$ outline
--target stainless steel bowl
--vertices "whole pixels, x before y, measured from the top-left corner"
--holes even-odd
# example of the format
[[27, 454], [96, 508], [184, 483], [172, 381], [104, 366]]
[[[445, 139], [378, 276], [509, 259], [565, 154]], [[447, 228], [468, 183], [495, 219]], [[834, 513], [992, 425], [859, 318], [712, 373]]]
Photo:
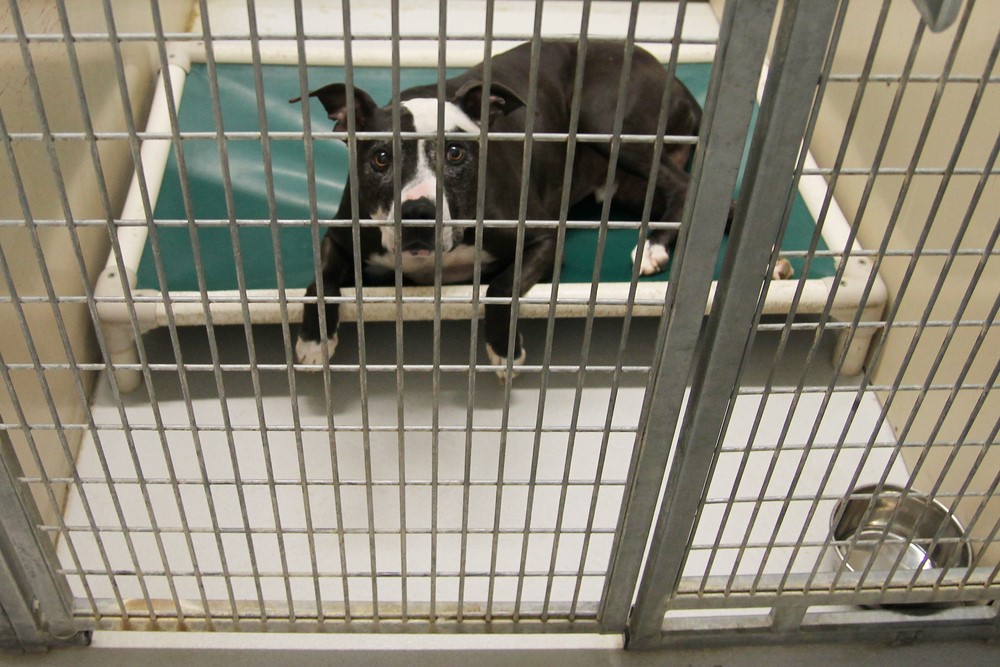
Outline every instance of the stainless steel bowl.
[[[881, 492], [874, 497], [875, 484], [856, 488], [849, 497], [839, 500], [831, 516], [831, 529], [840, 561], [851, 571], [864, 571], [871, 564], [871, 572], [888, 572], [899, 559], [898, 570], [909, 571], [939, 567], [965, 567], [971, 562], [973, 554], [969, 543], [959, 541], [965, 530], [954, 516], [950, 516], [945, 506], [917, 492], [904, 493], [902, 488], [884, 484]], [[852, 550], [849, 546], [856, 536], [857, 540]]]

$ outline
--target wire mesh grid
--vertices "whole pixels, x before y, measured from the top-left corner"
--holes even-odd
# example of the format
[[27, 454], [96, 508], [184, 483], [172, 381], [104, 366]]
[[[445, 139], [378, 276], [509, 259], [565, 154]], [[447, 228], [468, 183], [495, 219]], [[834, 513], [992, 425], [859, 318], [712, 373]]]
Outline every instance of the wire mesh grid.
[[[342, 33], [312, 35], [296, 2], [294, 34], [261, 38], [255, 2], [246, 3], [247, 34], [213, 35], [213, 5], [199, 2], [198, 52], [207, 73], [214, 130], [200, 133], [182, 130], [179, 105], [185, 73], [174, 46], [192, 38], [164, 30], [160, 4], [153, 1], [149, 32], [118, 33], [113, 5], [104, 2], [105, 31], [74, 33], [66, 4], [58, 3], [60, 26], [55, 32], [28, 32], [17, 4], [10, 4], [14, 30], [35, 99], [40, 131], [1, 131], [12, 175], [19, 180], [18, 142], [41, 142], [59, 181], [57, 141], [89, 144], [107, 217], [75, 219], [63, 184], [64, 220], [34, 220], [20, 181], [24, 221], [4, 224], [29, 228], [37, 250], [45, 226], [103, 227], [112, 241], [108, 278], [120, 285], [121, 297], [97, 294], [85, 280], [82, 295], [63, 295], [49, 283], [44, 295], [19, 296], [5, 260], [3, 270], [27, 347], [34, 345], [22, 307], [49, 304], [58, 322], [61, 306], [82, 303], [97, 324], [107, 307], [125, 305], [121, 337], [136, 341], [135, 358], [120, 362], [117, 334], [98, 326], [97, 340], [104, 362], [77, 361], [65, 339], [66, 362], [0, 363], [16, 407], [16, 375], [33, 372], [44, 389], [50, 372], [72, 373], [84, 417], [66, 420], [49, 397], [49, 418], [31, 419], [22, 411], [5, 429], [26, 437], [38, 471], [20, 482], [47, 493], [51, 519], [39, 527], [53, 537], [80, 616], [98, 624], [134, 621], [220, 622], [381, 621], [547, 618], [594, 621], [619, 512], [652, 350], [628, 345], [656, 325], [596, 320], [596, 284], [577, 305], [587, 316], [583, 326], [555, 319], [555, 299], [535, 299], [543, 319], [519, 327], [545, 348], [523, 369], [518, 390], [491, 377], [504, 368], [482, 361], [480, 322], [442, 323], [443, 281], [439, 263], [430, 293], [404, 291], [400, 274], [381, 302], [395, 317], [395, 325], [374, 325], [365, 312], [380, 294], [318, 295], [353, 308], [356, 324], [342, 328], [340, 349], [319, 375], [302, 375], [295, 366], [294, 323], [305, 299], [286, 288], [282, 262], [275, 262], [276, 291], [263, 297], [251, 291], [245, 266], [256, 249], [243, 247], [241, 227], [268, 228], [273, 254], [280, 258], [283, 227], [309, 228], [318, 284], [321, 238], [332, 204], [318, 194], [315, 151], [319, 142], [360, 137], [350, 125], [347, 133], [314, 132], [309, 105], [301, 106], [302, 132], [271, 133], [265, 101], [261, 47], [267, 40], [291, 41], [301, 64], [312, 39], [343, 39], [344, 73], [350, 86], [353, 53], [350, 3], [342, 4]], [[169, 284], [160, 231], [172, 225], [188, 229], [194, 252], [197, 290], [186, 295], [136, 291], [128, 281], [128, 228], [146, 233], [158, 283]], [[48, 126], [31, 46], [48, 42], [65, 48], [85, 130], [70, 133]], [[245, 134], [226, 130], [215, 46], [234, 40], [249, 46], [258, 129]], [[143, 131], [131, 108], [121, 44], [148, 43], [166, 75], [161, 80], [169, 133]], [[76, 52], [77, 43], [104, 43], [112, 52], [125, 131], [95, 129]], [[309, 218], [284, 220], [278, 213], [272, 150], [282, 140], [305, 144]], [[227, 218], [198, 219], [189, 185], [199, 165], [185, 159], [195, 141], [214, 142], [218, 154]], [[233, 142], [259, 141], [269, 218], [240, 219]], [[127, 140], [136, 175], [130, 198], [139, 218], [116, 214], [101, 171], [100, 141]], [[197, 230], [214, 224], [230, 233], [237, 285], [229, 294], [210, 291]], [[171, 148], [187, 219], [160, 221], [155, 215], [159, 177], [146, 154], [158, 146]], [[441, 2], [437, 32], [406, 37], [439, 44], [436, 80], [443, 85], [450, 39], [447, 4]], [[393, 2], [391, 35], [378, 34], [381, 48], [393, 46], [393, 95], [400, 91], [400, 4]], [[47, 466], [30, 433], [52, 430], [62, 442], [63, 465]], [[510, 141], [543, 141], [608, 141], [612, 136], [533, 135], [529, 126], [526, 137], [490, 137]], [[469, 314], [490, 300], [480, 297], [477, 265], [474, 288], [451, 298]], [[257, 327], [250, 309], [260, 302], [278, 306], [278, 326]], [[431, 323], [403, 323], [403, 310], [415, 302], [433, 306]], [[499, 37], [540, 42], [543, 2], [533, 5], [532, 30]], [[531, 226], [523, 202], [518, 220], [484, 221], [481, 181], [477, 225]], [[213, 306], [231, 303], [243, 327], [219, 327]], [[144, 309], [162, 305], [164, 330], [145, 335]], [[205, 328], [194, 333], [176, 313], [184, 303], [201, 312]], [[608, 207], [599, 222], [567, 223], [568, 195], [562, 203], [560, 234], [573, 224], [607, 230]], [[134, 395], [119, 381], [123, 371], [139, 371], [145, 387]], [[493, 53], [493, 3], [485, 13], [485, 55]], [[632, 3], [625, 46], [631, 53], [640, 3]], [[85, 373], [106, 372], [90, 404]], [[317, 85], [302, 64], [298, 67], [300, 94]], [[659, 142], [658, 137], [621, 137], [620, 111], [613, 141]], [[590, 3], [583, 3], [581, 43], [587, 40]], [[609, 349], [593, 350], [593, 339], [621, 341]], [[85, 444], [77, 460], [70, 441], [82, 434]], [[397, 106], [393, 142], [414, 139], [400, 132]], [[520, 299], [515, 288], [511, 336], [515, 330]], [[619, 302], [629, 311], [635, 300], [635, 279], [631, 293]], [[373, 220], [338, 221], [359, 229]], [[88, 274], [81, 251], [76, 252], [79, 272]], [[648, 220], [622, 226], [643, 231], [649, 224]], [[683, 43], [680, 19], [672, 40]], [[358, 179], [352, 153], [348, 178]]]
[[[38, 528], [57, 543], [58, 572], [69, 582], [74, 617], [86, 627], [201, 626], [211, 628], [373, 627], [381, 630], [510, 623], [513, 628], [623, 629], [624, 615], [607, 613], [610, 597], [630, 605], [649, 526], [634, 532], [624, 513], [642, 493], [652, 509], [660, 486], [634, 494], [659, 371], [668, 320], [669, 295], [640, 281], [641, 253], [630, 261], [624, 291], [607, 292], [598, 279], [609, 232], [678, 229], [679, 221], [651, 222], [652, 184], [640, 220], [616, 220], [607, 197], [596, 220], [576, 220], [565, 188], [557, 221], [531, 220], [526, 197], [532, 142], [565, 142], [568, 182], [575, 150], [594, 142], [620, 147], [652, 143], [697, 141], [668, 134], [663, 113], [655, 136], [623, 134], [624, 105], [619, 105], [611, 133], [578, 133], [580, 94], [573, 95], [569, 131], [505, 136], [497, 133], [403, 132], [397, 106], [389, 134], [359, 132], [350, 102], [345, 132], [327, 132], [309, 104], [287, 108], [302, 129], [284, 130], [266, 98], [266, 64], [276, 60], [293, 69], [294, 95], [306, 96], [319, 82], [307, 66], [335, 47], [350, 92], [357, 71], [389, 52], [389, 91], [397, 98], [409, 60], [431, 66], [439, 98], [454, 61], [482, 59], [518, 41], [533, 43], [531, 77], [537, 76], [539, 39], [622, 41], [626, 61], [638, 43], [658, 54], [672, 79], [684, 52], [713, 54], [719, 35], [699, 24], [709, 9], [682, 0], [657, 15], [654, 3], [584, 3], [555, 30], [545, 3], [513, 3], [521, 21], [512, 23], [510, 3], [486, 3], [473, 21], [444, 1], [412, 26], [413, 6], [389, 2], [390, 25], [373, 28], [361, 5], [345, 2], [328, 12], [296, 1], [290, 21], [277, 22], [270, 3], [198, 2], [190, 31], [167, 29], [159, 2], [151, 0], [143, 29], [118, 30], [114, 4], [104, 1], [101, 28], [76, 30], [67, 3], [57, 1], [58, 26], [48, 30], [26, 26], [17, 2], [9, 1], [12, 29], [0, 43], [20, 51], [36, 123], [12, 129], [0, 114], [0, 134], [22, 217], [0, 221], [0, 229], [25, 230], [42, 278], [42, 289], [20, 289], [10, 256], [0, 251], [8, 305], [29, 358], [0, 359], [0, 372], [14, 409], [1, 428], [24, 443], [20, 481], [43, 509]], [[696, 523], [670, 609], [773, 604], [787, 590], [828, 593], [831, 604], [873, 603], [936, 578], [930, 600], [975, 583], [988, 592], [997, 573], [978, 566], [998, 528], [956, 538], [933, 535], [928, 546], [960, 539], [978, 554], [971, 566], [912, 572], [893, 562], [891, 576], [832, 563], [835, 548], [859, 544], [831, 537], [830, 512], [862, 480], [924, 493], [946, 505], [977, 503], [973, 524], [985, 513], [997, 486], [943, 490], [954, 455], [929, 485], [920, 476], [934, 446], [979, 453], [967, 480], [989, 455], [997, 429], [953, 438], [910, 436], [911, 423], [926, 395], [978, 392], [974, 418], [984, 412], [997, 377], [971, 374], [997, 313], [968, 314], [965, 307], [980, 283], [977, 271], [955, 313], [935, 310], [940, 284], [919, 314], [901, 306], [918, 261], [942, 261], [941, 284], [955, 261], [989, 262], [996, 241], [963, 245], [964, 225], [951, 246], [892, 236], [911, 182], [934, 178], [940, 193], [926, 219], [929, 231], [949, 181], [977, 181], [965, 225], [995, 170], [996, 146], [982, 161], [962, 161], [966, 127], [944, 163], [921, 158], [939, 97], [954, 84], [975, 88], [967, 122], [975, 123], [995, 65], [997, 42], [982, 73], [953, 67], [975, 2], [967, 2], [953, 48], [938, 74], [914, 69], [923, 23], [900, 71], [874, 69], [876, 50], [892, 2], [885, 1], [859, 73], [826, 60], [804, 145], [820, 123], [825, 91], [840, 86], [856, 90], [839, 151], [821, 169], [802, 151], [795, 179], [864, 180], [862, 200], [840, 248], [821, 240], [836, 204], [829, 193], [812, 203], [816, 225], [809, 248], [773, 253], [803, 266], [796, 281], [742, 294], [758, 300], [756, 334], [747, 341], [745, 356], [769, 361], [740, 369], [709, 481], [692, 514]], [[391, 286], [323, 294], [322, 231], [339, 225], [354, 230], [354, 283], [362, 284], [359, 232], [384, 220], [335, 219], [321, 167], [328, 144], [387, 139], [398, 155], [405, 141], [450, 142], [524, 141], [527, 150], [518, 216], [496, 221], [485, 215], [486, 170], [480, 167], [474, 220], [428, 220], [438, 238], [451, 226], [475, 224], [477, 242], [472, 287], [448, 286], [439, 261], [426, 288], [406, 285], [397, 253]], [[577, 288], [562, 281], [558, 262], [550, 286], [498, 300], [481, 285], [482, 230], [507, 226], [519, 233], [514, 265], [521, 267], [525, 230], [554, 226], [560, 253], [572, 229], [596, 231], [597, 249], [591, 275]], [[295, 357], [295, 325], [306, 302], [281, 260], [288, 230], [308, 231], [306, 257], [321, 300], [340, 305], [342, 318], [336, 354], [309, 375]], [[942, 353], [923, 377], [907, 373], [911, 348], [894, 377], [844, 370], [878, 331], [867, 368], [875, 369], [890, 336], [943, 336]], [[35, 58], [49, 46], [63, 50], [83, 130], [50, 126]], [[851, 165], [845, 152], [870, 85], [887, 84], [896, 96], [871, 164]], [[159, 241], [170, 228], [187, 233], [193, 251], [194, 288], [179, 291], [136, 288], [133, 259], [141, 236], [156, 285], [169, 285], [169, 253]], [[108, 49], [122, 123], [109, 129], [96, 122], [77, 50], [93, 45]], [[488, 359], [478, 312], [497, 301], [511, 304], [510, 342], [521, 332], [530, 355], [515, 382], [497, 383], [495, 373], [513, 375], [515, 359]], [[936, 90], [910, 162], [883, 159], [903, 95], [918, 85]], [[165, 101], [144, 124], [133, 110], [125, 48], [149, 47]], [[68, 143], [84, 146], [98, 189], [100, 214], [77, 216], [58, 150]], [[42, 146], [60, 196], [57, 214], [34, 217], [19, 147]], [[876, 178], [904, 183], [884, 234], [856, 242]], [[249, 61], [253, 83], [243, 99], [253, 127], [236, 129], [224, 116], [225, 67], [234, 60]], [[303, 149], [302, 215], [282, 214], [277, 153], [290, 143]], [[124, 215], [117, 212], [100, 148], [123, 141], [136, 174]], [[205, 217], [191, 185], [203, 167], [191, 158], [197, 144], [212, 146], [222, 185], [217, 212]], [[208, 92], [208, 130], [183, 127], [181, 103], [192, 56], [203, 70]], [[70, 295], [56, 286], [44, 234], [56, 228], [67, 231], [80, 290]], [[216, 229], [232, 252], [234, 286], [212, 290], [200, 230]], [[962, 328], [981, 334], [957, 381], [935, 378], [949, 339]], [[118, 292], [95, 290], [80, 234], [107, 232], [112, 257], [103, 276]], [[84, 308], [94, 326], [99, 357], [81, 357], [62, 317], [68, 308]], [[148, 168], [157, 150], [179, 186], [178, 216], [156, 215], [162, 174]], [[906, 264], [896, 303], [882, 316], [878, 269], [891, 262]], [[61, 354], [41, 354], [29, 310], [50, 309]], [[274, 289], [255, 289], [258, 247], [246, 246], [245, 230], [262, 232]], [[241, 186], [241, 143], [259, 153], [263, 194]], [[837, 269], [815, 301], [809, 264], [833, 258]], [[50, 387], [55, 376], [68, 376], [78, 411], [67, 415]], [[41, 416], [18, 399], [24, 377], [41, 387]], [[267, 215], [244, 217], [240, 202], [254, 193], [265, 201]], [[851, 3], [840, 4], [831, 43], [837, 44]], [[356, 151], [347, 150], [346, 180], [358, 184]], [[790, 296], [777, 312], [765, 296], [781, 289]], [[400, 211], [400, 167], [395, 163], [395, 211]], [[634, 552], [635, 571], [621, 566], [623, 549]], [[700, 327], [704, 303], [686, 315]], [[52, 435], [58, 455], [55, 466], [45, 447]], [[608, 34], [593, 27], [608, 19], [618, 23]], [[845, 306], [837, 291], [860, 293]], [[144, 388], [128, 393], [137, 375]]]
[[[979, 298], [975, 317], [968, 318], [974, 294], [983, 295], [982, 278], [995, 251], [997, 224], [980, 205], [981, 194], [996, 173], [997, 141], [971, 149], [970, 128], [990, 123], [989, 94], [1000, 44], [995, 30], [978, 34], [979, 43], [992, 45], [984, 58], [958, 65], [960, 55], [976, 47], [963, 42], [978, 3], [965, 3], [954, 31], [945, 38], [927, 37], [936, 59], [918, 58], [927, 26], [902, 15], [898, 3], [884, 2], [866, 12], [868, 23], [860, 24], [851, 3], [841, 3], [803, 144], [811, 145], [818, 125], [840, 139], [834, 143], [830, 184], [857, 178], [859, 196], [847, 248], [859, 234], [873, 251], [843, 253], [829, 302], [813, 324], [757, 316], [756, 335], [747, 340], [747, 355], [765, 355], [772, 363], [767, 373], [742, 372], [736, 395], [750, 399], [731, 403], [711, 477], [697, 508], [697, 525], [673, 609], [693, 609], [719, 603], [718, 594], [726, 595], [727, 606], [766, 606], [805, 593], [820, 593], [828, 603], [869, 605], [910, 600], [958, 600], [989, 596], [998, 572], [987, 557], [997, 530], [988, 513], [996, 489], [995, 466], [987, 465], [996, 433], [995, 418], [982, 413], [996, 385], [996, 357], [982, 354], [996, 318], [995, 300]], [[858, 384], [842, 384], [845, 349], [834, 355], [834, 371], [827, 386], [809, 386], [809, 367], [822, 362], [822, 338], [839, 288], [862, 289], [861, 303], [846, 321], [850, 337], [868, 326], [881, 331]], [[871, 131], [871, 165], [851, 168], [849, 148], [875, 104], [882, 104], [884, 124]], [[889, 270], [895, 279], [893, 304], [877, 319], [866, 316], [862, 308], [879, 272]], [[797, 325], [814, 333], [801, 367], [785, 379], [780, 370], [792, 358], [787, 347]], [[885, 54], [884, 30], [913, 29], [905, 58]], [[934, 126], [944, 94], [961, 94], [964, 101], [947, 131]], [[850, 262], [871, 264], [869, 278], [858, 286], [842, 277]], [[865, 49], [849, 65], [841, 40], [859, 40], [858, 25], [864, 25]], [[860, 509], [857, 531], [836, 531], [850, 500]], [[970, 196], [952, 210], [941, 208], [947, 192], [967, 184]], [[862, 397], [874, 390], [881, 400], [867, 420]], [[873, 213], [873, 190], [894, 203]], [[921, 405], [928, 399], [941, 408], [921, 420]], [[988, 231], [974, 236], [967, 233], [974, 218]], [[929, 257], [939, 257], [929, 280], [919, 278], [930, 266]], [[908, 533], [900, 524], [916, 527], [926, 520], [928, 531]], [[847, 111], [828, 125], [831, 105]], [[942, 428], [961, 413], [964, 428]], [[966, 524], [958, 533], [949, 528], [960, 516]], [[953, 144], [930, 145], [944, 133]], [[925, 188], [929, 204], [913, 205]], [[794, 314], [801, 292], [801, 281], [790, 308]], [[889, 90], [874, 90], [877, 81], [890, 83]], [[953, 339], [962, 329], [971, 332], [964, 340]], [[803, 153], [795, 174], [805, 174]]]

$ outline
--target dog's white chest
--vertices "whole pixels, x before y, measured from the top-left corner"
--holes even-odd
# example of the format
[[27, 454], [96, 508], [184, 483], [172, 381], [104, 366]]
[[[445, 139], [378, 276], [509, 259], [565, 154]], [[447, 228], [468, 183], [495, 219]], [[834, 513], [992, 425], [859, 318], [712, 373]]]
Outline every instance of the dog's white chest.
[[[442, 254], [441, 283], [469, 282], [473, 279], [475, 264], [475, 247], [461, 243], [449, 252]], [[417, 256], [404, 252], [401, 260], [402, 272], [408, 278], [417, 284], [433, 284], [435, 272], [435, 257], [433, 253], [425, 256]], [[389, 252], [369, 257], [369, 264], [391, 271], [395, 271], [395, 256]], [[496, 259], [485, 251], [480, 251], [480, 266], [482, 271]]]

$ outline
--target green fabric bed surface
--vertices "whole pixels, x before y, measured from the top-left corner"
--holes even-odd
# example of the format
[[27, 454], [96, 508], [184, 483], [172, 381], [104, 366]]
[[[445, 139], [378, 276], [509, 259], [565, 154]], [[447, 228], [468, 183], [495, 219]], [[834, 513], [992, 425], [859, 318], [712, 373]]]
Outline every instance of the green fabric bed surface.
[[[183, 149], [192, 209], [196, 220], [229, 220], [219, 148], [215, 139], [186, 138]], [[266, 220], [270, 218], [261, 141], [232, 138], [226, 144], [235, 218]], [[272, 138], [270, 144], [277, 219], [307, 220], [311, 218], [304, 141]], [[252, 65], [228, 64], [217, 66], [222, 125], [226, 132], [255, 132], [260, 130]], [[299, 93], [299, 69], [293, 66], [263, 66], [267, 124], [271, 132], [302, 131], [301, 108], [286, 101]], [[313, 143], [316, 168], [316, 190], [320, 222], [335, 215], [347, 177], [347, 148], [337, 140], [318, 140]], [[198, 242], [208, 290], [233, 290], [238, 288], [234, 245], [228, 225], [199, 227]], [[192, 239], [186, 225], [157, 225], [157, 236], [170, 291], [198, 291]], [[238, 235], [247, 289], [276, 289], [277, 277], [271, 228], [264, 226], [240, 226]], [[207, 67], [193, 64], [186, 82], [178, 117], [181, 132], [216, 132]], [[280, 226], [281, 263], [287, 289], [304, 289], [314, 278], [311, 231], [307, 226]], [[590, 283], [595, 263], [598, 230], [568, 230], [561, 281]], [[631, 251], [637, 240], [636, 230], [610, 230], [601, 270], [601, 282], [628, 282], [631, 274]], [[156, 220], [187, 220], [176, 155], [171, 151], [155, 210]], [[796, 198], [783, 250], [806, 250], [816, 225], [800, 196]], [[389, 68], [355, 68], [355, 83], [382, 105], [391, 97], [391, 72]], [[711, 64], [678, 64], [678, 76], [704, 104]], [[147, 240], [138, 274], [138, 288], [162, 290], [152, 255], [151, 238]], [[311, 88], [344, 79], [342, 67], [309, 67], [308, 78]], [[403, 69], [401, 79], [403, 88], [436, 81], [435, 69]], [[834, 275], [833, 260], [823, 257], [813, 261], [810, 278]], [[311, 112], [315, 130], [329, 130], [331, 125], [316, 102]], [[797, 276], [802, 269], [802, 259], [791, 259]], [[668, 271], [641, 280], [667, 280]], [[593, 210], [576, 213], [594, 220]], [[721, 251], [716, 271], [721, 267]]]

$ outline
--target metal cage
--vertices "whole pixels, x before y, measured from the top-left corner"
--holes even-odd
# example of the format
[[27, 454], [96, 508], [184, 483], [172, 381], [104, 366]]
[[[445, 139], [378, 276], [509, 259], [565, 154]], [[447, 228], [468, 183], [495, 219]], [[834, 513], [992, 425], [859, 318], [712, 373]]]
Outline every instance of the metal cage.
[[[0, 12], [0, 142], [0, 265], [4, 335], [0, 353], [0, 646], [29, 650], [83, 641], [102, 629], [335, 632], [623, 632], [629, 648], [853, 638], [996, 637], [999, 568], [996, 312], [998, 34], [990, 2], [818, 0], [623, 1], [357, 2], [226, 0], [20, 4], [10, 0]], [[590, 231], [596, 244], [592, 273], [572, 284], [557, 263], [552, 281], [506, 299], [531, 355], [511, 382], [513, 360], [489, 361], [481, 351], [484, 284], [446, 285], [439, 266], [429, 287], [405, 286], [397, 264], [393, 284], [318, 295], [343, 313], [339, 350], [316, 370], [294, 359], [295, 326], [308, 299], [290, 269], [318, 282], [322, 231], [337, 224], [359, 232], [371, 219], [335, 219], [331, 186], [358, 179], [352, 147], [358, 132], [332, 132], [317, 108], [273, 106], [340, 75], [352, 90], [376, 70], [395, 100], [414, 67], [431, 83], [522, 42], [621, 41], [626, 62], [639, 46], [659, 57], [671, 79], [697, 63], [707, 73], [699, 137], [670, 137], [662, 113], [658, 135], [623, 135], [620, 104], [614, 133], [467, 137], [477, 141], [565, 142], [570, 152], [590, 141], [621, 145], [686, 141], [696, 144], [683, 220], [650, 221], [651, 186], [641, 219], [620, 220], [609, 197], [588, 220], [564, 203], [558, 221], [485, 219], [483, 174], [475, 228], [555, 226], [561, 251], [575, 232]], [[681, 231], [667, 282], [640, 280], [640, 257], [609, 256], [612, 235], [637, 239], [658, 226]], [[168, 273], [181, 262], [167, 238], [179, 236], [190, 250], [193, 283], [176, 290]], [[797, 214], [809, 220], [802, 247], [788, 249]], [[624, 279], [601, 281], [602, 263], [619, 260]], [[780, 261], [796, 266], [790, 280], [774, 276]], [[735, 218], [728, 234], [723, 223], [735, 191]], [[285, 252], [298, 242], [302, 255], [286, 265]], [[221, 261], [231, 280], [212, 278]]]

